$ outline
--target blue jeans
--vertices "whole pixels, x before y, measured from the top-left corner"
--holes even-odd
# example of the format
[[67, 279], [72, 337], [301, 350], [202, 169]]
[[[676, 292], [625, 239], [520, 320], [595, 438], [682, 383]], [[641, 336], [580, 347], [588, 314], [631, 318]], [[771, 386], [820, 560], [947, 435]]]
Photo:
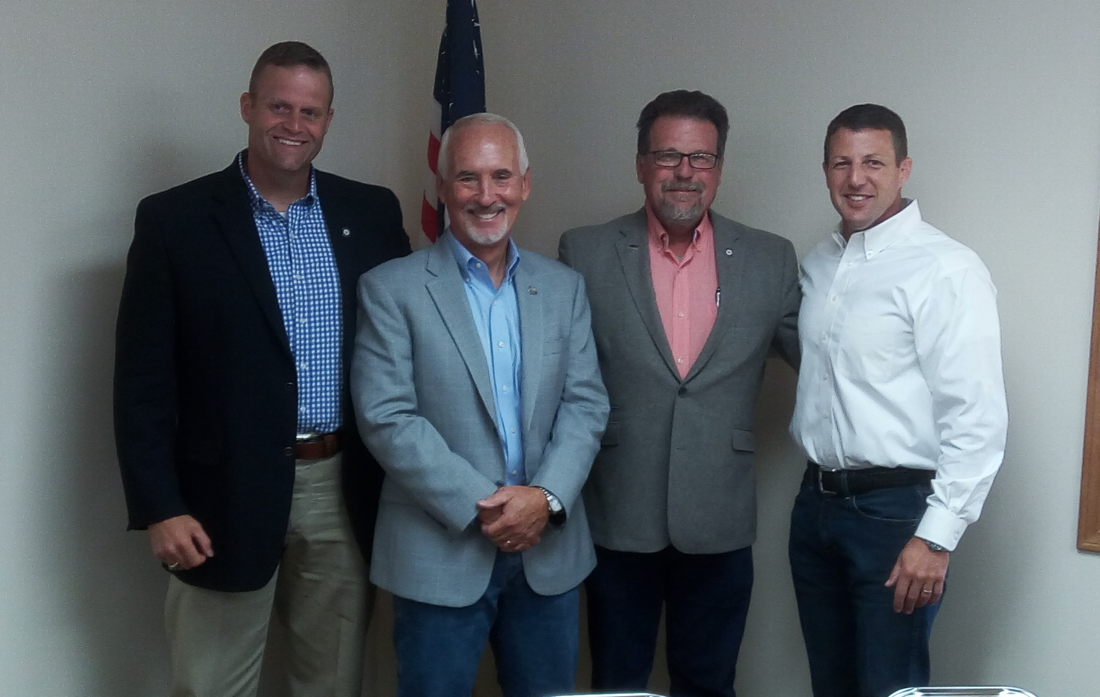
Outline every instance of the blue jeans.
[[735, 670], [751, 595], [753, 568], [751, 547], [720, 554], [686, 554], [669, 547], [657, 553], [639, 553], [608, 550], [597, 546], [597, 567], [585, 582], [588, 601], [588, 619], [593, 668], [592, 689], [596, 691], [645, 691], [653, 663], [662, 607], [666, 606], [666, 647], [672, 697], [733, 697]]
[[926, 498], [932, 491], [927, 484], [881, 489], [848, 497], [822, 494], [808, 472], [796, 499], [791, 520], [789, 555], [804, 641], [807, 649], [814, 697], [883, 697], [905, 687], [928, 685], [930, 675], [928, 640], [939, 603], [916, 609], [910, 616], [893, 610], [894, 589], [883, 586], [904, 546], [911, 539], [927, 506]]
[[428, 604], [394, 596], [394, 638], [398, 672], [398, 697], [452, 697], [471, 694], [486, 639], [491, 644], [496, 661], [498, 678], [504, 697], [539, 697], [573, 692], [578, 652], [578, 592], [576, 588], [556, 596], [540, 596], [530, 589], [524, 574], [521, 554], [498, 552], [489, 585], [482, 597], [472, 605], [458, 608]]

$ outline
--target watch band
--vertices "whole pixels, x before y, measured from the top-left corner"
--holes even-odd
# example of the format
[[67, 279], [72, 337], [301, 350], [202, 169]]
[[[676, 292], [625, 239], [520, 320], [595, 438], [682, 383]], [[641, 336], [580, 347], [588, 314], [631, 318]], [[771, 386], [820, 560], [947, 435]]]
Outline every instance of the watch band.
[[936, 552], [943, 552], [948, 551], [947, 548], [928, 540], [924, 538], [917, 538], [922, 540], [928, 547], [931, 551]]

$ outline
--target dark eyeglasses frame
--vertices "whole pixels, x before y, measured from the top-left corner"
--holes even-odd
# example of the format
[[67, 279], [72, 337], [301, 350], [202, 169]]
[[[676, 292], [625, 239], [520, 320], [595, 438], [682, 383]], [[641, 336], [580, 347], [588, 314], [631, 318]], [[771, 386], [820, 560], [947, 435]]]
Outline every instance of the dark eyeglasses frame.
[[[679, 167], [685, 157], [688, 158], [688, 163], [693, 169], [700, 170], [709, 170], [716, 167], [720, 159], [717, 154], [704, 152], [683, 153], [677, 150], [657, 150], [646, 153], [653, 157], [654, 164], [659, 167], [671, 169]], [[662, 156], [669, 157], [674, 155], [678, 157], [675, 164], [662, 164], [659, 160]]]

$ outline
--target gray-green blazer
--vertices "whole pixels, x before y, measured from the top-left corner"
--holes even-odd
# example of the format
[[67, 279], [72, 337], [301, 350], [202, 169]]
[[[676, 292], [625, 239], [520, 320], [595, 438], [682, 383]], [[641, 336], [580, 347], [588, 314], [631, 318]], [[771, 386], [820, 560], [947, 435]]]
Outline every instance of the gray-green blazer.
[[611, 416], [584, 494], [595, 543], [608, 549], [650, 553], [671, 545], [684, 553], [719, 553], [747, 547], [755, 541], [754, 412], [769, 350], [773, 348], [793, 367], [799, 366], [797, 315], [800, 302], [796, 257], [792, 244], [784, 238], [731, 221], [711, 211], [721, 300], [715, 324], [702, 352], [684, 380], [679, 377], [656, 304], [650, 271], [645, 211], [641, 210], [601, 225], [572, 229], [560, 237], [559, 259], [580, 272], [586, 281], [601, 372], [611, 401]]

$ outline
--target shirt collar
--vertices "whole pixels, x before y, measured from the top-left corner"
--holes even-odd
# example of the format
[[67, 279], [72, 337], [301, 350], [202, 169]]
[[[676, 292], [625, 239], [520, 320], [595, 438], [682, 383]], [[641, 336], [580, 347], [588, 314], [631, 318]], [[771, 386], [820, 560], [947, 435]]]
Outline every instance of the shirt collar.
[[903, 208], [898, 213], [884, 221], [863, 231], [853, 233], [847, 242], [843, 237], [839, 223], [832, 233], [833, 239], [841, 250], [853, 243], [862, 245], [864, 255], [871, 257], [899, 241], [913, 222], [920, 220], [920, 213], [918, 204], [915, 199], [903, 199]]
[[[463, 245], [455, 237], [448, 227], [443, 236], [449, 245], [464, 280], [471, 276], [479, 277], [483, 280], [487, 280], [492, 285], [492, 280], [484, 263], [476, 257]], [[510, 237], [508, 243], [508, 260], [504, 283], [510, 282], [514, 276], [517, 267], [520, 261], [519, 249]]]
[[[659, 250], [664, 250], [668, 248], [669, 238], [668, 232], [647, 205], [645, 209], [647, 220], [647, 230], [651, 248]], [[694, 232], [691, 245], [696, 253], [704, 252], [713, 236], [713, 229], [708, 210], [701, 219]]]
[[[244, 149], [238, 155], [237, 160], [240, 171], [249, 192], [249, 198], [254, 212], [269, 209], [275, 209], [269, 204], [258, 191], [248, 175], [245, 164], [248, 150]], [[307, 207], [311, 207], [317, 201], [316, 170], [310, 164], [310, 186], [307, 194], [290, 205], [301, 204]]]

